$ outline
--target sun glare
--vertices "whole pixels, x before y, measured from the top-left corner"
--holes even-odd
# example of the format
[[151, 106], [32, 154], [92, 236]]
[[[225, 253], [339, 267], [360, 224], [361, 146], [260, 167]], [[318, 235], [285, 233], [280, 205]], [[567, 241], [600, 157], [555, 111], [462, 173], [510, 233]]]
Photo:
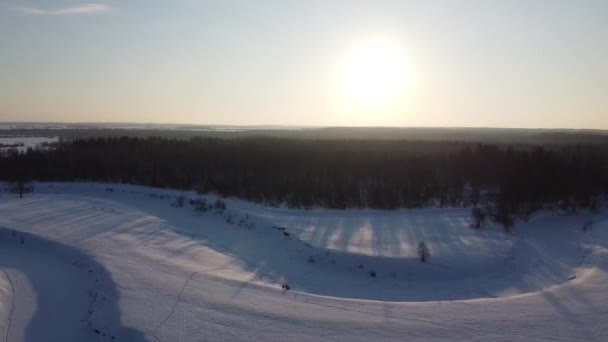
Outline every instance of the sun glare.
[[403, 94], [406, 82], [405, 57], [401, 47], [391, 42], [383, 40], [374, 40], [358, 45], [349, 52], [343, 62], [340, 69], [340, 91], [349, 105], [367, 111], [378, 111], [387, 109], [394, 105]]

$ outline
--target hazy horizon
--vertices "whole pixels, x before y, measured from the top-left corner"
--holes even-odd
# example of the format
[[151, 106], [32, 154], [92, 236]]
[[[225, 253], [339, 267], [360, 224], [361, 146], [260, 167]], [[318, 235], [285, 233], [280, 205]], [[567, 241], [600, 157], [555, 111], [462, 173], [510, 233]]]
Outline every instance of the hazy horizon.
[[84, 2], [80, 1], [0, 0], [0, 122], [114, 123], [227, 126], [489, 128], [608, 129], [608, 66], [608, 2], [602, 1], [347, 1], [243, 1], [223, 2], [187, 0], [169, 4], [161, 0]]
[[477, 130], [516, 131], [552, 131], [595, 132], [608, 133], [608, 129], [598, 128], [577, 128], [555, 127], [515, 127], [469, 126], [393, 126], [371, 125], [363, 126], [329, 125], [323, 126], [301, 125], [259, 124], [204, 124], [160, 122], [114, 122], [110, 121], [106, 122], [71, 122], [49, 121], [0, 121], [0, 127], [8, 125], [15, 125], [10, 129], [18, 129], [62, 127], [67, 129], [90, 126], [94, 128], [104, 129], [108, 128], [129, 129], [181, 129], [186, 130], [190, 129], [211, 128], [219, 129], [224, 128], [262, 130], [266, 129], [271, 130], [309, 130], [332, 129], [376, 129], [399, 130], [446, 130], [465, 131], [469, 130], [473, 131]]

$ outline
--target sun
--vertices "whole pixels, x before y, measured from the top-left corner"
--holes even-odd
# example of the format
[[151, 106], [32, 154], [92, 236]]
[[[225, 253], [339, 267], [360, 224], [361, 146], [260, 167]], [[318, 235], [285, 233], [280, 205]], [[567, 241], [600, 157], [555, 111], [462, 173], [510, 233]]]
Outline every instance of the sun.
[[367, 111], [380, 111], [389, 108], [395, 104], [404, 93], [406, 80], [406, 67], [404, 51], [400, 45], [390, 41], [381, 39], [375, 39], [357, 45], [347, 53], [339, 69], [339, 89], [342, 96], [349, 105]]

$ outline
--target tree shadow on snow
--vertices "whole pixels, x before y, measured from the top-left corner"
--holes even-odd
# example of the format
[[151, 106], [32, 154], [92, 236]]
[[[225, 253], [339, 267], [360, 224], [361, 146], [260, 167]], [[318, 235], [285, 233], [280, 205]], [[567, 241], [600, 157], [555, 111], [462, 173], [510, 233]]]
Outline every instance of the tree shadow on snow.
[[[123, 326], [121, 322], [121, 313], [118, 306], [119, 293], [107, 270], [90, 256], [75, 248], [53, 241], [41, 238], [31, 234], [0, 227], [0, 268], [6, 270], [15, 269], [26, 276], [35, 294], [34, 313], [27, 325], [25, 333], [25, 341], [129, 341], [139, 342], [147, 341], [142, 333], [134, 329]], [[18, 287], [13, 291], [19, 291], [23, 295], [23, 290]], [[15, 303], [16, 308], [20, 303]]]

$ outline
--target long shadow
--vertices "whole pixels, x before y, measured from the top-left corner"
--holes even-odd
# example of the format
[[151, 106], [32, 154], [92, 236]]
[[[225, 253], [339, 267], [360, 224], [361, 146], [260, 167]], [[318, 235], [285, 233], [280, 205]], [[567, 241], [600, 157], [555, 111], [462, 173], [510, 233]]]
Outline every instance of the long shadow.
[[[468, 251], [468, 241], [462, 239], [460, 234], [450, 234], [461, 229], [469, 230], [460, 210], [441, 215], [416, 211], [390, 218], [382, 212], [373, 211], [349, 212], [347, 217], [333, 217], [333, 212], [289, 212], [286, 218], [281, 217], [276, 224], [284, 225], [291, 236], [273, 228], [275, 217], [251, 210], [250, 215], [256, 222], [256, 228], [251, 230], [227, 224], [225, 217], [211, 213], [200, 215], [190, 210], [171, 208], [166, 201], [150, 201], [145, 190], [139, 198], [103, 194], [100, 198], [110, 197], [102, 206], [112, 207], [114, 201], [127, 202], [135, 215], [123, 220], [126, 229], [141, 242], [162, 246], [168, 236], [151, 234], [146, 229], [139, 231], [133, 227], [146, 224], [147, 220], [156, 220], [191, 240], [172, 252], [174, 257], [191, 252], [200, 245], [234, 257], [243, 269], [254, 273], [257, 278], [277, 283], [289, 283], [294, 290], [339, 297], [399, 301], [427, 301], [501, 296], [529, 292], [568, 281], [573, 267], [569, 264], [557, 264], [554, 259], [562, 252], [578, 248], [578, 239], [573, 239], [567, 228], [553, 229], [564, 226], [563, 222], [547, 222], [537, 227], [534, 222], [515, 228], [520, 242], [512, 248], [501, 248], [505, 234], [490, 233], [487, 229], [461, 236], [484, 242], [484, 247], [491, 251]], [[376, 227], [367, 235], [372, 239], [377, 256], [349, 253], [346, 247], [359, 237], [360, 233], [368, 229], [367, 224]], [[418, 241], [433, 241], [431, 262], [422, 266], [416, 259], [415, 248]], [[311, 221], [316, 223], [304, 241], [296, 238], [295, 229]], [[455, 263], [449, 258], [464, 250], [471, 255]], [[559, 245], [547, 249], [552, 244], [543, 242], [547, 237], [558, 240]], [[231, 215], [243, 215], [243, 211], [230, 207]], [[330, 243], [342, 247], [337, 250], [327, 250]], [[87, 206], [99, 206], [95, 197]], [[87, 219], [95, 220], [96, 214], [87, 214]], [[48, 220], [46, 215], [38, 215], [40, 221]], [[572, 224], [577, 227], [579, 218], [574, 217]], [[486, 254], [495, 256], [486, 260], [481, 257]], [[268, 210], [275, 214], [281, 214], [282, 210]], [[394, 250], [382, 254], [390, 245]], [[77, 221], [78, 225], [89, 222]], [[313, 262], [307, 262], [313, 256]]]
[[[555, 257], [563, 250], [571, 251], [578, 249], [579, 239], [572, 235], [568, 226], [557, 224], [546, 228], [532, 227], [536, 230], [549, 228], [559, 243], [554, 246], [550, 243], [541, 243], [545, 238], [546, 232], [541, 236], [531, 236], [519, 233], [517, 240], [521, 242], [512, 248], [504, 248], [501, 239], [508, 237], [505, 233], [482, 231], [470, 236], [476, 240], [483, 239], [487, 244], [488, 253], [502, 251], [489, 261], [479, 259], [480, 252], [463, 261], [475, 262], [476, 266], [469, 270], [466, 265], [456, 265], [445, 257], [433, 257], [432, 262], [422, 268], [414, 255], [397, 257], [360, 255], [334, 249], [328, 258], [303, 267], [290, 267], [286, 264], [304, 263], [304, 258], [296, 262], [297, 254], [284, 251], [285, 258], [275, 259], [270, 249], [261, 248], [258, 252], [251, 252], [259, 246], [251, 245], [247, 239], [239, 239], [230, 247], [246, 260], [244, 267], [261, 277], [271, 274], [280, 275], [284, 282], [295, 284], [296, 288], [303, 291], [332, 296], [404, 301], [424, 301], [498, 297], [512, 293], [526, 293], [567, 282], [575, 268], [576, 257], [565, 262], [556, 262]], [[380, 248], [385, 248], [385, 241], [399, 239], [405, 242], [434, 241], [433, 249], [447, 255], [455, 255], [450, 249], [466, 251], [465, 241], [457, 237], [448, 239], [439, 235], [444, 230], [470, 229], [460, 216], [454, 215], [432, 221], [432, 230], [418, 216], [403, 218], [397, 223], [409, 228], [399, 230], [406, 233], [406, 237], [397, 236], [394, 231], [402, 227], [392, 225], [393, 221], [377, 216], [373, 217], [375, 229], [372, 236]], [[374, 289], [372, 278], [367, 286], [363, 280], [351, 283], [340, 278], [332, 272], [347, 269], [349, 265], [365, 265], [365, 270], [353, 270], [362, 277], [366, 277], [371, 266], [381, 278], [396, 276], [390, 286], [403, 286], [401, 291], [385, 291], [381, 285]], [[346, 246], [360, 227], [354, 226], [346, 220], [337, 217], [333, 234], [337, 235], [336, 243]], [[327, 246], [329, 231], [326, 221], [313, 233], [311, 240], [322, 246]], [[307, 248], [308, 253], [315, 256], [323, 255], [325, 248], [313, 246]], [[323, 268], [326, 272], [323, 283], [311, 281]], [[457, 282], [456, 292], [443, 284]], [[208, 246], [221, 248], [210, 239], [205, 242]], [[437, 287], [435, 292], [423, 288], [430, 285]], [[389, 255], [400, 254], [397, 249]], [[528, 229], [525, 224], [520, 230]], [[348, 272], [341, 274], [349, 276]]]
[[[31, 234], [0, 227], [0, 244], [2, 248], [0, 262], [0, 268], [18, 270], [26, 276], [35, 292], [35, 311], [27, 326], [25, 333], [25, 341], [82, 341], [86, 340], [107, 341], [127, 341], [142, 342], [147, 340], [140, 331], [121, 325], [121, 313], [118, 307], [119, 293], [107, 270], [93, 258], [82, 251], [60, 243], [41, 238]], [[76, 288], [83, 285], [87, 288]], [[14, 253], [21, 249], [21, 253]], [[79, 282], [75, 286], [72, 282]]]

